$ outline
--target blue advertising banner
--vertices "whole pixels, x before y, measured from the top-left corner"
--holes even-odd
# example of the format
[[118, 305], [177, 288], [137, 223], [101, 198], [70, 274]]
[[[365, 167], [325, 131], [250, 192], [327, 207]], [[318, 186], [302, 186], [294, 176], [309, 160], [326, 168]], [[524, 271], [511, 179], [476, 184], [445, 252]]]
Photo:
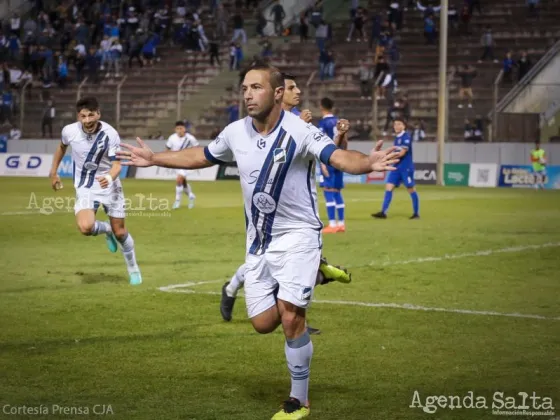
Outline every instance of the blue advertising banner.
[[[58, 171], [58, 175], [62, 178], [73, 178], [73, 160], [71, 155], [65, 155], [60, 163]], [[120, 174], [120, 178], [126, 178], [128, 173], [129, 167], [127, 166], [122, 166]]]
[[[538, 175], [533, 172], [532, 166], [528, 165], [501, 165], [498, 182], [498, 187], [529, 188], [534, 187]], [[560, 166], [548, 166], [546, 169], [546, 173], [544, 181], [544, 187], [547, 189], [560, 189]]]

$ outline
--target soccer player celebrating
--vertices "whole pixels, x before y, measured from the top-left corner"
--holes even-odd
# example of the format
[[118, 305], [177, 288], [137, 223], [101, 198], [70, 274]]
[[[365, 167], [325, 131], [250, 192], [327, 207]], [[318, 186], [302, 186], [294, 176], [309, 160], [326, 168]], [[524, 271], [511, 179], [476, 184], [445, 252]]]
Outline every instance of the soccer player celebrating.
[[535, 142], [535, 149], [531, 151], [531, 159], [534, 175], [534, 188], [537, 189], [541, 188], [544, 189], [544, 185], [546, 177], [546, 155], [544, 150], [540, 146], [540, 141]]
[[[187, 133], [185, 124], [182, 120], [175, 123], [175, 133], [170, 136], [166, 144], [166, 148], [169, 150], [176, 151], [182, 150], [186, 148], [199, 146], [199, 143], [193, 134]], [[176, 192], [175, 201], [173, 205], [173, 209], [178, 209], [181, 204], [182, 193], [184, 192], [189, 198], [189, 203], [188, 207], [189, 209], [193, 208], [196, 197], [192, 191], [191, 185], [187, 183], [187, 170], [182, 169], [177, 170], [176, 187]]]
[[394, 146], [398, 148], [400, 161], [397, 165], [397, 170], [389, 174], [387, 180], [385, 193], [382, 210], [377, 213], [371, 215], [375, 218], [387, 219], [387, 210], [388, 210], [392, 199], [394, 187], [399, 187], [402, 182], [405, 185], [412, 199], [413, 213], [410, 219], [419, 219], [419, 200], [418, 195], [415, 189], [414, 174], [414, 168], [411, 137], [406, 130], [405, 120], [397, 117], [394, 121], [394, 130], [396, 134], [394, 144]]
[[[343, 172], [327, 164], [321, 163], [321, 171], [323, 175], [323, 189], [326, 203], [329, 225], [323, 229], [323, 233], [330, 233], [345, 232], [345, 219], [344, 221], [345, 206], [341, 191], [344, 187]], [[333, 115], [334, 102], [329, 98], [322, 98], [320, 104], [320, 109], [322, 117], [318, 125], [320, 130], [332, 139], [336, 145], [342, 148], [347, 148], [342, 145], [340, 135], [345, 136], [348, 129], [347, 124], [341, 123], [340, 125], [338, 118]], [[341, 127], [343, 131], [339, 133]]]
[[[67, 125], [63, 128], [61, 141], [54, 155], [50, 175], [51, 183], [54, 190], [60, 189], [62, 185], [57, 171], [69, 145], [71, 146], [74, 165], [74, 186], [76, 190], [76, 199], [75, 208], [76, 222], [81, 233], [86, 236], [94, 236], [105, 234], [108, 247], [111, 252], [116, 252], [119, 242], [127, 266], [130, 284], [137, 285], [142, 283], [141, 273], [136, 261], [134, 240], [125, 227], [124, 195], [119, 176], [121, 169], [121, 164], [115, 157], [120, 144], [120, 137], [116, 130], [106, 122], [100, 121], [100, 110], [98, 102], [95, 97], [84, 97], [77, 102], [76, 107], [78, 122]], [[96, 220], [96, 211], [101, 204], [109, 218], [109, 223]]]
[[[358, 174], [395, 169], [392, 165], [398, 162], [394, 148], [383, 151], [373, 151], [369, 156], [358, 152], [338, 149], [330, 139], [316, 128], [282, 109], [284, 82], [281, 72], [270, 64], [253, 63], [243, 80], [242, 89], [248, 116], [230, 124], [207, 147], [154, 153], [138, 138], [139, 146], [123, 145], [127, 150], [118, 153], [124, 164], [144, 167], [154, 165], [173, 168], [197, 169], [236, 160], [239, 169], [247, 227], [245, 281], [245, 293], [248, 315], [255, 330], [263, 334], [271, 333], [282, 324], [285, 337], [285, 355], [291, 378], [291, 391], [281, 410], [273, 416], [274, 420], [300, 419], [309, 416], [308, 385], [313, 346], [306, 325], [305, 314], [311, 300], [321, 256], [321, 223], [318, 216], [313, 168], [315, 159], [349, 173]], [[259, 174], [256, 182], [248, 174]]]

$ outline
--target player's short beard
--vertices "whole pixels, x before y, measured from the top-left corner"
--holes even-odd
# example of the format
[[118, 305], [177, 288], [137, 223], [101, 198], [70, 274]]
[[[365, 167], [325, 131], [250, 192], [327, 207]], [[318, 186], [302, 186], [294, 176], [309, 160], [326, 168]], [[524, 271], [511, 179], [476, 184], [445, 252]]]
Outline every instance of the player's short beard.
[[252, 115], [250, 111], [248, 111], [248, 114], [254, 119], [259, 122], [264, 123], [270, 114], [275, 104], [274, 95], [272, 95], [269, 102], [268, 103], [264, 105], [262, 109], [256, 113]]

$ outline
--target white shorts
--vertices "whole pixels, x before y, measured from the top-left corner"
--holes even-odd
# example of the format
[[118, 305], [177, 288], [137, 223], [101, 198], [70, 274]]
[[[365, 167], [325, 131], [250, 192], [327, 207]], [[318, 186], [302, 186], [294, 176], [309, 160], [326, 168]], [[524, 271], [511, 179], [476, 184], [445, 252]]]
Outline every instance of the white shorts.
[[93, 190], [88, 188], [78, 188], [76, 191], [76, 200], [74, 208], [76, 214], [80, 211], [86, 209], [92, 209], [96, 212], [99, 207], [103, 206], [105, 212], [109, 217], [116, 218], [125, 218], [125, 204], [123, 191], [121, 181], [118, 179], [113, 182], [109, 188], [105, 189], [97, 189]]
[[276, 300], [273, 294], [275, 287], [279, 286], [277, 298], [291, 303], [300, 308], [308, 308], [311, 302], [321, 256], [321, 241], [320, 232], [310, 230], [299, 230], [276, 237], [272, 240], [266, 252], [262, 255], [247, 254], [244, 286], [248, 317], [252, 318], [262, 313], [276, 304]]
[[181, 176], [185, 178], [186, 178], [188, 174], [188, 170], [183, 169], [179, 169], [177, 171], [176, 170], [177, 176]]

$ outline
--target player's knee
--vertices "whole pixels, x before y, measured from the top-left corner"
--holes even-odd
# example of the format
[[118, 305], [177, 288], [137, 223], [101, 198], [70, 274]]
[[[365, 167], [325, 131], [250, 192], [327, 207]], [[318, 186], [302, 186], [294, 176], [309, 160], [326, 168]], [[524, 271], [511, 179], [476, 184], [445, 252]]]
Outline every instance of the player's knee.
[[82, 235], [88, 236], [92, 235], [94, 226], [94, 223], [92, 223], [88, 220], [78, 220], [77, 224], [78, 228], [78, 229]]
[[117, 240], [121, 241], [125, 239], [127, 234], [128, 234], [127, 230], [123, 227], [118, 226], [120, 227], [112, 227], [113, 233], [117, 239]]

